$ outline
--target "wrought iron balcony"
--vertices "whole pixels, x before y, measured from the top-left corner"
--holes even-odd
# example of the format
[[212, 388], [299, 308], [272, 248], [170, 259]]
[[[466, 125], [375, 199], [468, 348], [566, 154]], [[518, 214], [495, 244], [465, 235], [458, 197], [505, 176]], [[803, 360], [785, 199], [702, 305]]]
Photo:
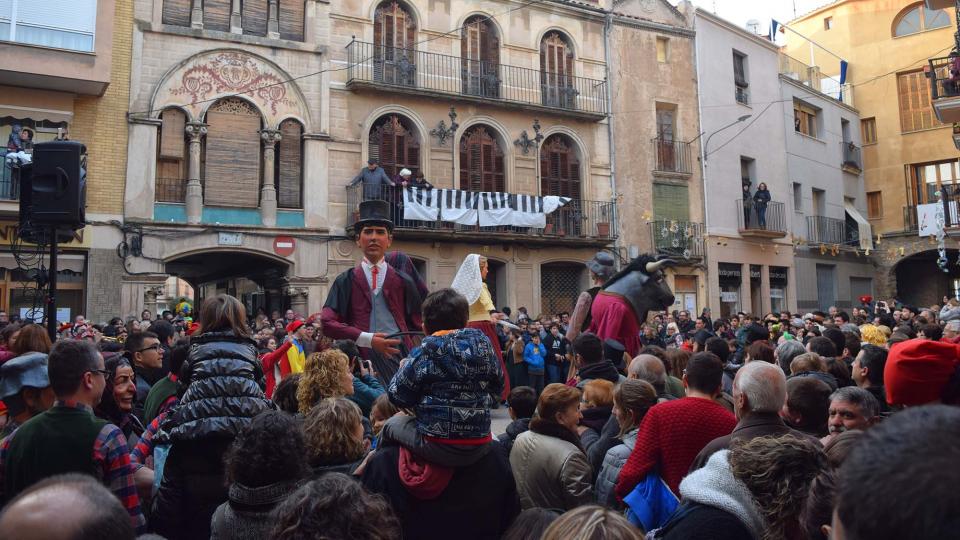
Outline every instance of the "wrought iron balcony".
[[930, 81], [931, 91], [931, 101], [936, 117], [944, 123], [960, 122], [960, 72], [955, 76], [951, 74], [951, 67], [960, 68], [960, 61], [953, 57], [929, 59], [929, 65], [925, 71]]
[[861, 149], [852, 142], [841, 142], [842, 159], [841, 166], [842, 169], [853, 174], [858, 174], [862, 172]]
[[807, 239], [810, 244], [818, 244], [841, 245], [853, 246], [858, 245], [859, 239], [859, 233], [858, 228], [850, 224], [845, 220], [820, 216], [807, 216]]
[[785, 207], [784, 203], [772, 201], [760, 206], [750, 199], [745, 206], [742, 198], [735, 200], [738, 218], [738, 228], [741, 236], [766, 238], [778, 238], [786, 236], [786, 228]]
[[746, 105], [750, 103], [748, 90], [744, 87], [739, 86], [735, 86], [735, 96], [736, 102]]
[[655, 158], [654, 171], [690, 175], [692, 172], [692, 156], [690, 143], [657, 137], [652, 139], [653, 151]]
[[429, 221], [403, 219], [402, 188], [390, 186], [365, 186], [358, 184], [347, 187], [347, 202], [349, 210], [347, 227], [352, 228], [359, 216], [359, 203], [364, 200], [385, 200], [391, 204], [391, 218], [396, 236], [409, 239], [458, 240], [510, 242], [546, 245], [559, 242], [566, 245], [601, 246], [614, 242], [618, 234], [614, 202], [574, 199], [546, 216], [546, 226], [542, 228], [503, 226], [483, 227], [476, 225], [464, 225], [443, 221], [442, 210], [440, 219]]
[[527, 109], [531, 108], [595, 120], [603, 119], [608, 112], [606, 81], [553, 73], [532, 69], [415, 50], [382, 46], [354, 40], [347, 45], [347, 87], [353, 90], [366, 87], [381, 88], [394, 92], [437, 97], [454, 96], [462, 100]]
[[658, 220], [648, 224], [654, 249], [658, 255], [668, 256], [677, 260], [686, 259], [702, 259], [704, 251], [703, 240], [703, 224], [693, 222]]
[[0, 200], [19, 200], [19, 171], [12, 167], [6, 161], [5, 157], [7, 153], [7, 149], [0, 149], [0, 165], [2, 165], [2, 171], [0, 171]]

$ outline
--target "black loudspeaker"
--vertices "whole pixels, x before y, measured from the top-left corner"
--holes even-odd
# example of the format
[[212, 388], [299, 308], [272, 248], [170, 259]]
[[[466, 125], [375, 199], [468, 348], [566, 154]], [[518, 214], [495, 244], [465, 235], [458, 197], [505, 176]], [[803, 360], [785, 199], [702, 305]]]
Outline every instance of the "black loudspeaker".
[[78, 229], [84, 227], [85, 217], [86, 179], [86, 146], [76, 141], [51, 141], [34, 144], [31, 167], [21, 169], [21, 222], [28, 221], [33, 227], [42, 228], [54, 226], [63, 229]]

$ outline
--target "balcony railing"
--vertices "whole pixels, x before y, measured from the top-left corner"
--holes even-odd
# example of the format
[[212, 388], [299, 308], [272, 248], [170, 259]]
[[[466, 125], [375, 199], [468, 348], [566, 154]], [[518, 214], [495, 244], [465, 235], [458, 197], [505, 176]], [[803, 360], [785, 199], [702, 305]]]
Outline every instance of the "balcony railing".
[[820, 216], [807, 216], [807, 239], [810, 244], [825, 244], [856, 245], [859, 241], [859, 232], [857, 228], [848, 224], [846, 220], [839, 219]]
[[6, 163], [5, 157], [7, 153], [7, 149], [0, 149], [0, 164], [2, 164], [2, 173], [0, 173], [0, 200], [19, 200], [19, 172]]
[[166, 178], [156, 177], [156, 184], [155, 200], [158, 202], [173, 203], [185, 203], [185, 197], [186, 179], [178, 178]]
[[679, 259], [702, 259], [704, 250], [703, 241], [703, 225], [695, 222], [658, 220], [648, 223], [653, 246], [657, 254]]
[[786, 228], [785, 207], [784, 203], [771, 201], [764, 205], [758, 205], [751, 200], [745, 207], [743, 199], [737, 199], [736, 204], [738, 219], [738, 227], [742, 235], [773, 237], [781, 237], [786, 235]]
[[940, 122], [949, 123], [960, 121], [960, 100], [951, 98], [960, 98], [960, 75], [955, 76], [951, 74], [951, 69], [957, 60], [952, 57], [929, 59], [929, 65], [925, 70], [930, 81], [932, 104], [935, 115]]
[[515, 236], [518, 241], [543, 240], [552, 242], [562, 240], [581, 243], [603, 245], [615, 239], [618, 234], [615, 209], [615, 203], [607, 201], [593, 201], [574, 199], [546, 216], [546, 226], [542, 228], [503, 226], [481, 227], [477, 225], [464, 225], [443, 221], [442, 210], [440, 218], [434, 221], [411, 220], [403, 219], [402, 188], [390, 186], [365, 186], [360, 184], [347, 187], [347, 202], [350, 210], [347, 226], [351, 228], [358, 218], [359, 204], [362, 200], [385, 200], [391, 204], [390, 216], [396, 231], [413, 236], [466, 236], [475, 235], [481, 238], [497, 237], [504, 239]]
[[745, 87], [735, 86], [735, 98], [737, 102], [745, 105], [749, 105], [749, 93]]
[[862, 171], [861, 150], [859, 147], [852, 142], [841, 142], [842, 158], [841, 166], [845, 169], [858, 173]]
[[655, 171], [688, 174], [692, 174], [692, 160], [690, 144], [686, 142], [665, 139], [660, 137], [652, 139], [654, 157], [655, 155]]
[[368, 84], [406, 93], [450, 95], [484, 103], [499, 102], [505, 105], [530, 106], [600, 119], [608, 113], [606, 81], [553, 73], [532, 69], [415, 50], [382, 46], [360, 41], [353, 41], [347, 45], [347, 87]]
[[785, 54], [781, 53], [779, 56], [779, 73], [791, 78], [817, 91], [821, 91], [821, 79], [819, 66], [810, 66], [796, 59]]

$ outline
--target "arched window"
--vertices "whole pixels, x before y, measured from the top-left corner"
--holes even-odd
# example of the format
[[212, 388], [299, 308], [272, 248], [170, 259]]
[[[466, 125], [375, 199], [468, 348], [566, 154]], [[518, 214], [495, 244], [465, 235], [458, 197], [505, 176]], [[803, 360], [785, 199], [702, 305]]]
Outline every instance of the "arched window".
[[946, 10], [929, 10], [921, 2], [904, 8], [894, 19], [893, 32], [894, 37], [900, 37], [928, 30], [946, 27], [950, 26], [950, 18]]
[[420, 140], [416, 130], [408, 119], [398, 115], [391, 114], [383, 116], [376, 121], [371, 129], [369, 137], [369, 157], [379, 159], [380, 165], [391, 178], [397, 175], [403, 168], [407, 168], [415, 175], [420, 169]]
[[556, 134], [547, 138], [544, 142], [540, 154], [541, 195], [554, 195], [579, 199], [581, 195], [581, 185], [580, 162], [575, 142], [567, 136], [560, 134]]
[[415, 47], [417, 30], [416, 21], [404, 5], [395, 1], [388, 1], [380, 4], [375, 11], [374, 30], [374, 75], [377, 81], [408, 86], [415, 85], [416, 62]]
[[205, 143], [204, 170], [204, 205], [213, 206], [258, 207], [259, 203], [262, 146], [259, 131], [262, 126], [261, 115], [249, 102], [238, 98], [225, 98], [212, 105], [205, 116], [208, 127]]
[[162, 122], [157, 143], [158, 147], [156, 173], [156, 182], [155, 201], [160, 202], [185, 203], [185, 191], [187, 171], [186, 141], [185, 126], [187, 117], [181, 109], [167, 109], [161, 113], [160, 118]]
[[472, 191], [493, 192], [505, 192], [505, 176], [504, 153], [493, 129], [483, 125], [477, 125], [468, 129], [460, 139], [460, 189]]
[[551, 32], [542, 38], [540, 53], [542, 94], [543, 105], [565, 108], [573, 108], [575, 104], [576, 93], [573, 82], [573, 49], [566, 37], [558, 32]]
[[282, 136], [277, 148], [275, 175], [276, 173], [277, 199], [279, 208], [302, 208], [302, 180], [303, 160], [302, 143], [303, 127], [295, 118], [282, 121], [279, 127]]
[[499, 74], [499, 38], [494, 25], [488, 17], [483, 15], [475, 15], [468, 18], [462, 27], [461, 46], [462, 73], [464, 93], [487, 97], [498, 97], [500, 81]]

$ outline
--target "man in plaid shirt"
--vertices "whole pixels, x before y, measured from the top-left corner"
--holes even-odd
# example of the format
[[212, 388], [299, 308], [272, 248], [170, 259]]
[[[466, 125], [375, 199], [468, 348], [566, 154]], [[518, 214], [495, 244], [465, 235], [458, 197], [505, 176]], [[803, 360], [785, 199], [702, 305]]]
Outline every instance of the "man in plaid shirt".
[[141, 509], [126, 440], [119, 428], [95, 417], [92, 410], [100, 401], [106, 382], [103, 358], [91, 342], [84, 340], [65, 340], [57, 343], [49, 354], [48, 375], [57, 400], [53, 408], [27, 421], [0, 444], [0, 502], [8, 502], [29, 486], [47, 477], [72, 472], [90, 474], [102, 482], [124, 505], [138, 534], [146, 531], [146, 523]]

